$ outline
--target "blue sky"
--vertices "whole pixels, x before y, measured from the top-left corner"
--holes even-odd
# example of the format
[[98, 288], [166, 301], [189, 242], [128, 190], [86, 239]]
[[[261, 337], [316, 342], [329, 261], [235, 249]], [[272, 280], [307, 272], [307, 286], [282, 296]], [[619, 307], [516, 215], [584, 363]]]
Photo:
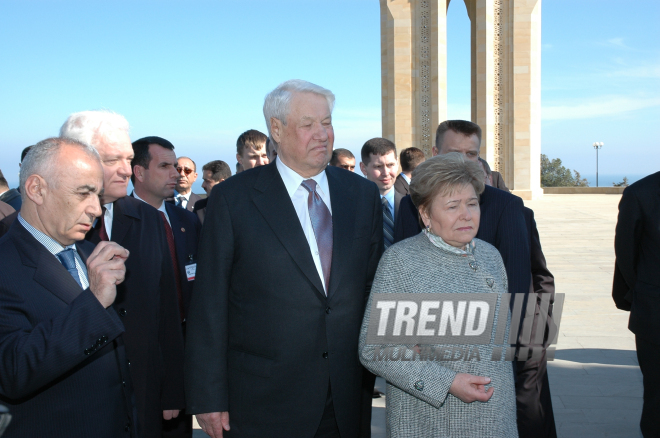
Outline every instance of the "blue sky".
[[[365, 140], [381, 134], [380, 111], [380, 21], [378, 0], [344, 0], [140, 1], [61, 1], [1, 0], [0, 13], [0, 166], [9, 181], [16, 181], [20, 149], [56, 133], [70, 112], [107, 107], [126, 116], [132, 126], [132, 139], [155, 134], [173, 141], [179, 155], [189, 155], [200, 165], [215, 158], [235, 165], [235, 138], [248, 128], [266, 130], [261, 109], [265, 95], [282, 81], [292, 78], [306, 79], [332, 89], [338, 98], [334, 115], [336, 147], [346, 147], [357, 153]], [[660, 141], [655, 133], [660, 117], [660, 2], [653, 0], [625, 2], [618, 0], [544, 0], [543, 9], [542, 107], [542, 152], [587, 175], [595, 173], [594, 140], [606, 143], [600, 154], [600, 175], [645, 175], [659, 170]], [[448, 57], [448, 110], [450, 119], [469, 117], [469, 23], [463, 2], [454, 0], [449, 6]]]

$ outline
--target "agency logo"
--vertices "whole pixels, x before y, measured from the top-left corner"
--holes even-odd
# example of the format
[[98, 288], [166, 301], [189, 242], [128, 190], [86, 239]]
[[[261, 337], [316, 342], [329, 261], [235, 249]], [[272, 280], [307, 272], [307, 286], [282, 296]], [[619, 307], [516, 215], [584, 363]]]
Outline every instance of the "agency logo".
[[367, 344], [375, 345], [374, 360], [439, 360], [443, 361], [474, 360], [480, 361], [486, 352], [492, 361], [540, 359], [545, 350], [547, 360], [553, 360], [561, 316], [565, 295], [555, 294], [553, 303], [551, 294], [402, 294], [376, 294], [372, 297], [370, 322], [367, 332]]

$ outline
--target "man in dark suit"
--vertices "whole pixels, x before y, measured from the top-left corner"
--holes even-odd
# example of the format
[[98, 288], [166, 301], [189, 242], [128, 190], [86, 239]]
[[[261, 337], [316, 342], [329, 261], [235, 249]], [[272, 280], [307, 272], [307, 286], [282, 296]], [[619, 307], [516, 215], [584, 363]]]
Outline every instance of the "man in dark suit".
[[[145, 202], [159, 211], [164, 226], [173, 267], [182, 321], [182, 334], [185, 335], [185, 324], [194, 283], [197, 258], [197, 247], [201, 224], [195, 214], [164, 201], [171, 196], [179, 174], [175, 168], [176, 158], [172, 143], [160, 137], [152, 136], [133, 141], [134, 157], [131, 164], [133, 173], [131, 177], [134, 187], [133, 196]], [[163, 437], [192, 437], [192, 415], [187, 414], [170, 420], [163, 420]]]
[[[547, 294], [549, 306], [548, 318], [544, 330], [543, 342], [539, 345], [534, 345], [533, 348], [543, 348], [542, 356], [537, 359], [531, 359], [524, 361], [518, 361], [516, 378], [517, 390], [517, 415], [519, 434], [525, 436], [557, 437], [547, 369], [546, 349], [550, 328], [554, 323], [552, 317], [552, 310], [555, 292], [554, 277], [547, 267], [546, 260], [541, 247], [540, 238], [534, 217], [534, 211], [524, 206], [523, 211], [529, 244], [532, 281], [530, 292], [539, 294], [536, 305], [535, 314], [539, 315], [542, 305], [542, 294]], [[485, 185], [493, 186], [493, 173], [485, 160], [478, 158], [485, 176]], [[530, 339], [536, 339], [537, 324], [533, 323]]]
[[196, 171], [196, 163], [187, 157], [179, 157], [175, 165], [175, 168], [178, 173], [174, 196], [167, 199], [172, 202], [177, 206], [181, 207], [191, 212], [193, 211], [194, 204], [202, 198], [192, 192], [192, 185], [196, 180], [198, 175]]
[[221, 160], [215, 160], [208, 163], [203, 166], [203, 181], [202, 188], [206, 191], [207, 197], [196, 202], [194, 206], [193, 211], [198, 217], [201, 223], [203, 223], [205, 215], [208, 198], [213, 187], [223, 181], [231, 177], [231, 170], [228, 164]]
[[132, 256], [126, 262], [126, 281], [118, 286], [117, 297], [113, 306], [121, 318], [126, 330], [124, 338], [135, 390], [139, 436], [161, 438], [162, 419], [172, 419], [186, 406], [183, 388], [183, 340], [175, 280], [163, 223], [157, 211], [139, 200], [126, 195], [131, 171], [132, 148], [128, 132], [128, 123], [122, 116], [108, 111], [86, 111], [71, 115], [59, 131], [62, 137], [74, 138], [94, 147], [101, 156], [104, 173], [103, 213], [85, 238], [94, 243], [109, 240], [117, 243], [128, 250]]
[[365, 143], [361, 150], [361, 158], [360, 169], [367, 179], [375, 183], [379, 190], [381, 199], [383, 215], [384, 247], [386, 249], [394, 243], [394, 225], [398, 213], [402, 195], [393, 188], [398, 169], [398, 163], [396, 153], [396, 148], [393, 142], [384, 138], [372, 138]]
[[[481, 220], [479, 229], [476, 237], [489, 243], [496, 247], [503, 259], [509, 283], [509, 292], [523, 297], [523, 306], [526, 306], [527, 297], [532, 285], [530, 245], [522, 201], [519, 197], [487, 185], [480, 197]], [[544, 378], [537, 372], [543, 372], [541, 368], [526, 365], [525, 361], [515, 361], [514, 365], [516, 373], [516, 396], [517, 394], [519, 436], [526, 437], [557, 436], [553, 429], [554, 421], [543, 415], [543, 406], [531, 406], [530, 403], [538, 403], [546, 397], [538, 392], [543, 388], [533, 382]], [[453, 120], [440, 123], [436, 132], [436, 143], [433, 149], [434, 156], [439, 153], [458, 152], [464, 154], [468, 160], [478, 161], [481, 138], [481, 130], [478, 125], [468, 121]], [[401, 200], [400, 211], [395, 228], [395, 242], [417, 234], [421, 231], [418, 218], [418, 213], [409, 196]], [[535, 413], [531, 418], [526, 415], [531, 412]]]
[[419, 164], [425, 161], [425, 156], [422, 150], [415, 147], [411, 147], [401, 151], [399, 158], [399, 160], [402, 170], [402, 172], [398, 175], [394, 184], [394, 189], [403, 196], [408, 195], [409, 193], [409, 185], [411, 181], [412, 173]]
[[0, 169], [0, 201], [10, 205], [14, 210], [19, 211], [21, 208], [21, 195], [17, 189], [10, 189], [8, 185], [7, 181], [4, 177]]
[[186, 392], [188, 404], [204, 431], [212, 437], [228, 436], [237, 437], [357, 437], [360, 433], [362, 368], [357, 353], [358, 336], [365, 304], [382, 250], [382, 210], [377, 187], [367, 179], [328, 165], [334, 138], [330, 115], [335, 96], [328, 90], [305, 81], [296, 80], [284, 82], [266, 97], [264, 113], [272, 139], [277, 143], [277, 161], [242, 173], [213, 188], [200, 244], [198, 271], [188, 325], [186, 359]]
[[118, 284], [124, 280], [127, 251], [115, 243], [104, 242], [96, 246], [83, 240], [95, 217], [101, 214], [99, 199], [103, 183], [103, 170], [98, 154], [89, 146], [66, 139], [48, 139], [36, 144], [22, 167], [23, 209], [7, 234], [0, 241], [0, 340], [0, 355], [3, 359], [0, 371], [0, 402], [9, 407], [13, 419], [3, 437], [80, 437], [85, 436], [136, 437], [131, 382], [122, 336], [124, 329], [121, 319], [111, 305], [115, 300]]
[[644, 437], [656, 437], [660, 435], [660, 347], [660, 259], [660, 171], [640, 180], [625, 189], [619, 205], [619, 213], [615, 238], [615, 251], [616, 257], [614, 281], [612, 295], [618, 309], [630, 310], [629, 328], [635, 335], [638, 361], [643, 375], [644, 395], [644, 402], [640, 426]]

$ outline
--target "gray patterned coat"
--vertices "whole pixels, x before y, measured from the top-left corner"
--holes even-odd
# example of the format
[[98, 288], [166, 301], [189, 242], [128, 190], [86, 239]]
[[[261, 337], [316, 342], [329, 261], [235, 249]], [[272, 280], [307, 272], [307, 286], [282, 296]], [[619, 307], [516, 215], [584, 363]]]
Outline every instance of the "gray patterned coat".
[[[387, 437], [517, 437], [515, 393], [512, 362], [490, 361], [495, 333], [491, 334], [491, 345], [478, 346], [481, 360], [459, 361], [418, 360], [408, 361], [374, 360], [375, 345], [366, 344], [373, 293], [498, 293], [496, 316], [502, 294], [508, 290], [505, 268], [499, 253], [492, 245], [478, 239], [474, 240], [475, 245], [471, 255], [460, 255], [435, 246], [423, 232], [388, 248], [381, 258], [371, 291], [361, 330], [359, 349], [361, 361], [366, 368], [387, 380]], [[456, 373], [467, 373], [491, 378], [491, 386], [496, 389], [488, 402], [465, 403], [448, 392]], [[475, 271], [468, 264], [475, 260], [478, 266]], [[492, 288], [487, 285], [487, 278], [495, 280]], [[412, 351], [407, 349], [408, 357], [412, 356]]]

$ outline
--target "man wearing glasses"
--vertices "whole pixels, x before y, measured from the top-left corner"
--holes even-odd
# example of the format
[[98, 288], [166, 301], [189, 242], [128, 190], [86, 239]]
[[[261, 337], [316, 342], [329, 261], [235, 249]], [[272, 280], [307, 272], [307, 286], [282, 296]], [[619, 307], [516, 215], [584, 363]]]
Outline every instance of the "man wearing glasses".
[[175, 188], [174, 201], [175, 205], [179, 206], [192, 212], [195, 202], [202, 199], [201, 197], [193, 193], [192, 192], [192, 185], [196, 180], [198, 175], [196, 171], [196, 165], [189, 157], [178, 157], [176, 165], [176, 169], [179, 175]]

